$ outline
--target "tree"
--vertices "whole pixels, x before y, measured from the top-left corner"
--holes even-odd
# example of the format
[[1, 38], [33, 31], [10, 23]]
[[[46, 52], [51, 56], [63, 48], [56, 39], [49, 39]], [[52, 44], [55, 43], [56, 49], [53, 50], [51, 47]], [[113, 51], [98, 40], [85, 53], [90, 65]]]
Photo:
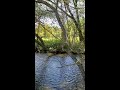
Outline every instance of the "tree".
[[[83, 34], [82, 33], [80, 21], [80, 16], [82, 16], [84, 12], [84, 4], [80, 6], [82, 7], [78, 7], [80, 4], [80, 2], [84, 2], [84, 0], [53, 0], [55, 1], [51, 0], [46, 0], [48, 1], [44, 0], [37, 0], [34, 2], [47, 6], [45, 7], [49, 7], [49, 10], [48, 10], [50, 14], [52, 11], [52, 15], [54, 13], [58, 22], [60, 27], [61, 27], [62, 33], [62, 37], [63, 41], [65, 44], [68, 43], [67, 38], [68, 34], [67, 36], [67, 30], [68, 32], [67, 28], [65, 28], [64, 24], [66, 20], [70, 19], [73, 20], [73, 21], [75, 25], [79, 35], [79, 40], [81, 44], [82, 41], [84, 45], [85, 41], [85, 39]], [[81, 12], [82, 10], [82, 14]]]

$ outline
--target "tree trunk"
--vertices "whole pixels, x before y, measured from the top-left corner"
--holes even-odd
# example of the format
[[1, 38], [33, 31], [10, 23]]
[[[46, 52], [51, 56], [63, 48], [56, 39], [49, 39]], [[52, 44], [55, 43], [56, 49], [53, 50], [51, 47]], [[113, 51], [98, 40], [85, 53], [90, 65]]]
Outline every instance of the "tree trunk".
[[[38, 34], [35, 34], [36, 37], [39, 39], [39, 41], [37, 40], [34, 41], [43, 48], [43, 50], [45, 52], [47, 51], [47, 49], [42, 39], [40, 36], [38, 36]], [[39, 42], [39, 41], [41, 41]]]
[[[58, 22], [62, 30], [63, 35], [62, 40], [63, 38], [63, 43], [66, 43], [67, 41], [67, 35], [66, 30], [59, 16], [60, 16], [58, 13], [57, 9], [55, 8], [51, 5], [45, 1], [41, 0], [37, 0], [39, 1], [35, 1], [35, 2], [44, 4], [45, 5], [52, 9], [54, 12]], [[57, 6], [56, 5], [56, 7], [57, 7]]]

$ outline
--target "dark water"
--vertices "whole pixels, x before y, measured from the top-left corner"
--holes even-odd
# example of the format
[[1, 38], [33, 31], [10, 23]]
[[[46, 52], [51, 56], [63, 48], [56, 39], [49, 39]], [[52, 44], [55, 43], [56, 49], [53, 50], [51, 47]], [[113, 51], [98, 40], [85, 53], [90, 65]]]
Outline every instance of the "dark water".
[[[79, 68], [75, 63], [71, 57], [69, 56], [68, 55], [63, 57], [59, 56], [53, 56], [48, 59], [47, 60], [47, 55], [46, 57], [42, 55], [41, 56], [37, 55], [35, 55], [35, 74], [36, 86], [36, 90], [81, 90], [79, 89], [75, 89], [73, 88], [78, 88], [82, 82], [82, 78], [81, 73]], [[42, 87], [47, 87], [47, 89], [42, 89]]]

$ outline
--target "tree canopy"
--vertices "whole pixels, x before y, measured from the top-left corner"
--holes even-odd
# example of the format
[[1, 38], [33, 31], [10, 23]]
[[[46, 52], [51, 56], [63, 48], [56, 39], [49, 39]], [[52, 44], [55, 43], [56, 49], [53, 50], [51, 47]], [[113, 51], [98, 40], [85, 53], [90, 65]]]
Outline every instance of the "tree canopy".
[[[35, 0], [35, 17], [36, 31], [35, 31], [37, 36], [36, 37], [36, 41], [41, 42], [45, 43], [42, 45], [45, 45], [44, 48], [48, 49], [52, 48], [57, 49], [69, 51], [74, 51], [79, 53], [82, 52], [82, 53], [85, 52], [85, 0]], [[41, 48], [42, 47], [43, 48], [44, 47], [39, 44]], [[37, 38], [38, 36], [39, 38], [39, 39]], [[35, 43], [38, 44], [37, 42]], [[48, 39], [49, 37], [49, 41]], [[50, 44], [51, 42], [51, 46]]]

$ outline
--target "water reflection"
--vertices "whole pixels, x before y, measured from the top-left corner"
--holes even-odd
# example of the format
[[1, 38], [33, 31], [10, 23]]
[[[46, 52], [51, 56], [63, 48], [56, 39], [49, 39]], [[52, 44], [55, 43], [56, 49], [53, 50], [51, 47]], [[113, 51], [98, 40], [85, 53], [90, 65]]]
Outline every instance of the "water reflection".
[[[35, 72], [36, 76], [35, 77], [37, 78], [35, 78], [37, 82], [36, 86], [37, 84], [40, 88], [40, 86], [49, 87], [49, 89], [46, 90], [74, 90], [72, 89], [76, 87], [77, 87], [78, 83], [80, 85], [82, 78], [81, 73], [79, 68], [75, 63], [71, 57], [67, 55], [67, 56], [62, 57], [55, 55], [57, 56], [54, 56], [50, 57], [46, 63], [39, 58], [38, 59], [36, 55], [36, 58], [34, 58], [38, 60], [35, 60], [35, 66], [36, 70]], [[41, 90], [45, 90], [47, 89], [40, 89]], [[38, 89], [36, 89], [36, 90], [40, 90]]]

